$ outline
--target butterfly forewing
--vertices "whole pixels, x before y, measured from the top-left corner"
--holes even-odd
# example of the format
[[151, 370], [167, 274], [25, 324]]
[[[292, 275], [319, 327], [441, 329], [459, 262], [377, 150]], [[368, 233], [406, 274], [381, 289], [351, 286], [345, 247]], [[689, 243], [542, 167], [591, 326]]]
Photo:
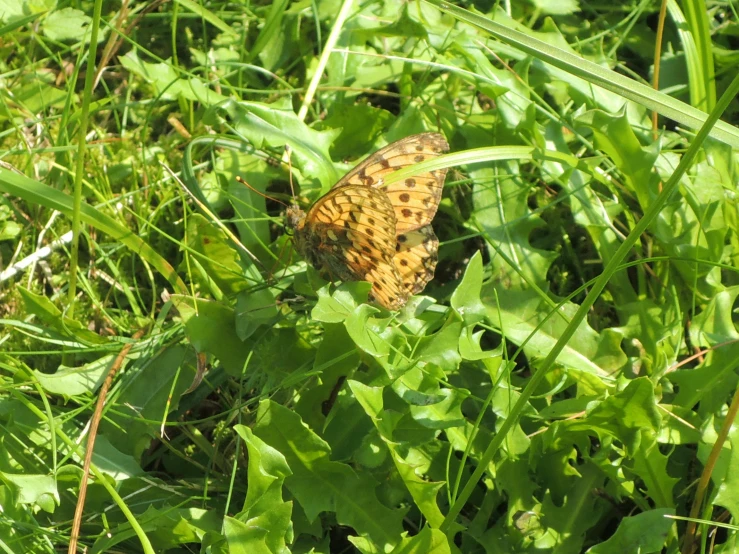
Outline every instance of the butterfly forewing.
[[384, 187], [384, 177], [398, 169], [432, 159], [449, 150], [449, 145], [444, 137], [437, 133], [422, 133], [404, 138], [389, 145], [371, 155], [342, 178], [334, 187], [352, 184], [383, 188], [394, 208], [396, 220], [396, 232], [402, 233], [422, 227], [432, 222], [441, 197], [447, 169], [423, 172], [404, 180]]

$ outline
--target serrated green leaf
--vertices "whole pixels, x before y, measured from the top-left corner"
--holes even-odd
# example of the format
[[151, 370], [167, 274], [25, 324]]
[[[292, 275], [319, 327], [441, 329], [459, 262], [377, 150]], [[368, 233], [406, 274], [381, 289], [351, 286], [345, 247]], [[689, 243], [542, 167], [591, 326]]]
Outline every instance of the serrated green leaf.
[[671, 526], [674, 525], [674, 521], [666, 516], [675, 514], [673, 509], [656, 509], [634, 516], [624, 518], [613, 536], [607, 540], [587, 550], [587, 554], [622, 554], [626, 552], [638, 552], [642, 554], [649, 554], [662, 551]]
[[428, 526], [425, 526], [419, 533], [412, 537], [405, 537], [398, 546], [392, 550], [392, 554], [451, 554], [452, 550], [448, 542], [446, 535], [437, 529], [432, 528]]
[[373, 315], [379, 313], [378, 309], [366, 304], [362, 304], [356, 308], [344, 322], [346, 328], [350, 336], [358, 348], [374, 357], [380, 357], [387, 356], [390, 351], [390, 345], [374, 321], [370, 319]]
[[434, 364], [447, 374], [456, 371], [461, 361], [461, 357], [457, 349], [462, 331], [462, 324], [458, 321], [451, 321], [440, 330], [434, 334], [422, 338], [418, 343], [415, 354], [418, 361]]
[[444, 518], [437, 504], [436, 498], [444, 483], [438, 482], [434, 483], [424, 480], [422, 475], [417, 474], [415, 468], [401, 455], [393, 438], [393, 432], [397, 420], [393, 421], [393, 415], [384, 413], [381, 387], [369, 387], [358, 382], [349, 380], [349, 384], [355, 396], [372, 420], [391, 455], [396, 468], [400, 476], [417, 506], [427, 519], [432, 528], [439, 528]]
[[237, 425], [234, 430], [245, 440], [249, 456], [248, 477], [248, 486], [243, 512], [238, 519], [232, 519], [226, 527], [224, 521], [225, 535], [233, 551], [255, 552], [288, 553], [286, 542], [292, 542], [292, 526], [291, 522], [292, 502], [283, 502], [282, 493], [285, 478], [292, 474], [284, 457], [277, 451], [255, 436], [247, 426]]
[[647, 493], [656, 508], [667, 508], [671, 510], [675, 509], [673, 494], [673, 489], [680, 479], [670, 477], [668, 469], [669, 457], [661, 453], [658, 443], [653, 438], [649, 437], [642, 440], [641, 446], [635, 451], [633, 469], [645, 484]]
[[629, 456], [634, 456], [641, 442], [642, 433], [655, 434], [661, 425], [661, 417], [654, 394], [654, 389], [650, 380], [646, 378], [639, 378], [631, 381], [623, 390], [607, 398], [591, 409], [585, 418], [567, 423], [568, 427], [574, 430], [591, 430], [604, 432], [623, 442]]
[[453, 293], [451, 299], [451, 305], [460, 315], [468, 325], [484, 320], [485, 314], [485, 308], [480, 299], [480, 295], [482, 290], [483, 270], [482, 255], [478, 250], [472, 257], [467, 265], [462, 280]]
[[301, 505], [309, 519], [314, 520], [322, 511], [334, 512], [339, 523], [353, 527], [360, 535], [366, 535], [382, 550], [399, 542], [402, 529], [402, 513], [385, 507], [378, 501], [375, 491], [376, 483], [370, 474], [341, 463], [329, 461], [330, 447], [302, 423], [298, 415], [284, 407], [270, 401], [260, 402], [254, 434], [281, 453], [285, 458], [293, 474], [285, 479], [285, 484]]
[[171, 299], [182, 317], [187, 335], [194, 348], [199, 352], [208, 352], [220, 360], [226, 370], [233, 375], [241, 375], [247, 358], [247, 352], [237, 335], [233, 324], [234, 316], [233, 309], [221, 303], [177, 295], [173, 295]]

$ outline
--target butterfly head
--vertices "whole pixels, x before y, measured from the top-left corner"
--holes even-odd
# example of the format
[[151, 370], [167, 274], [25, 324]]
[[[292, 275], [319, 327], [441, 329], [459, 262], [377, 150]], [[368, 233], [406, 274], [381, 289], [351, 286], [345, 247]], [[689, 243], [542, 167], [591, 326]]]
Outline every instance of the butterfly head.
[[292, 231], [301, 230], [305, 223], [306, 214], [300, 207], [295, 204], [291, 204], [286, 210], [285, 215], [287, 228]]

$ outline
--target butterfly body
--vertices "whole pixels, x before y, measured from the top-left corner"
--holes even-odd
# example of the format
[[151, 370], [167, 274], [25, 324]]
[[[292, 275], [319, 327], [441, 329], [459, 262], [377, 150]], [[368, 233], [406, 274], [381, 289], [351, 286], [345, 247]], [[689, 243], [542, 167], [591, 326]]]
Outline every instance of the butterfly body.
[[436, 133], [424, 133], [402, 139], [385, 147], [369, 157], [346, 175], [325, 195], [315, 202], [306, 213], [295, 205], [287, 209], [287, 226], [293, 230], [296, 250], [312, 265], [329, 276], [332, 280], [351, 281], [366, 280], [372, 284], [371, 300], [391, 310], [400, 309], [412, 294], [419, 293], [432, 278], [437, 260], [438, 241], [430, 224], [438, 206], [446, 170], [426, 172], [387, 187], [383, 186], [383, 175], [448, 151], [446, 139]]

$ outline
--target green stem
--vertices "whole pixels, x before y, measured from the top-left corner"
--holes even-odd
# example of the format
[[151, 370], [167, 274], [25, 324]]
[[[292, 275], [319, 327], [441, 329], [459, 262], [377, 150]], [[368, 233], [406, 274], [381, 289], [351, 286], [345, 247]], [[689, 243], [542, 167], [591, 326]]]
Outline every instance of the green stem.
[[353, 3], [353, 0], [344, 0], [343, 4], [331, 30], [315, 71], [307, 89], [304, 99], [298, 114], [298, 117], [301, 121], [305, 119], [309, 108], [322, 77], [330, 56], [338, 40], [339, 36]]
[[91, 26], [90, 45], [87, 60], [87, 65], [78, 138], [77, 160], [74, 178], [72, 225], [73, 239], [72, 237], [70, 264], [70, 276], [68, 294], [68, 316], [73, 318], [77, 281], [77, 269], [79, 257], [79, 239], [81, 223], [82, 184], [84, 169], [86, 142], [86, 137], [88, 126], [89, 112], [95, 73], [95, 66], [102, 6], [102, 0], [95, 0]]

